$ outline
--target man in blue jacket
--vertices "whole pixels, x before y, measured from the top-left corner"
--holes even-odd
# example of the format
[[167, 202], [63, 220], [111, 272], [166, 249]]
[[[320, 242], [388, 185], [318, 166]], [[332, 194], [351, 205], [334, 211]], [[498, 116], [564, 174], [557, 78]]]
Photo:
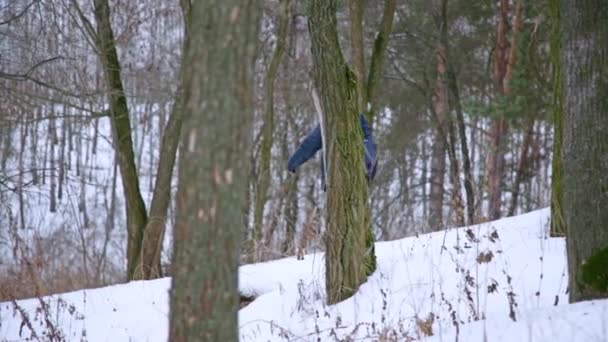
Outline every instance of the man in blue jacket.
[[[288, 170], [294, 174], [296, 169], [315, 155], [317, 151], [322, 148], [322, 137], [320, 125], [317, 125], [315, 129], [306, 137], [288, 161]], [[363, 135], [365, 151], [365, 162], [367, 173], [368, 184], [374, 179], [377, 167], [377, 160], [376, 156], [377, 150], [377, 145], [372, 135], [372, 130], [364, 116], [365, 115], [360, 115], [360, 124], [363, 131]], [[322, 186], [325, 191], [325, 175], [323, 161], [321, 162], [322, 176]]]

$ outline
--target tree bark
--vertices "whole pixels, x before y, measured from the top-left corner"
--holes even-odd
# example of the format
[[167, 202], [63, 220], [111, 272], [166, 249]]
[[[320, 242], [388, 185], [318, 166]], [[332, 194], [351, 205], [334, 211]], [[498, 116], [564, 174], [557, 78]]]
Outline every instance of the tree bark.
[[377, 97], [378, 87], [382, 74], [389, 37], [392, 31], [394, 16], [396, 9], [397, 0], [386, 0], [380, 27], [376, 36], [372, 53], [366, 87], [366, 100], [369, 104], [370, 110], [365, 109], [369, 123], [374, 122], [375, 113], [377, 110]]
[[274, 85], [278, 72], [279, 67], [285, 50], [290, 18], [290, 9], [291, 5], [289, 0], [280, 0], [279, 19], [276, 46], [266, 75], [266, 79], [264, 87], [265, 101], [265, 117], [264, 119], [261, 152], [261, 159], [258, 176], [257, 193], [255, 198], [254, 217], [254, 239], [256, 247], [256, 258], [257, 256], [257, 245], [262, 242], [263, 234], [263, 226], [264, 210], [267, 200], [267, 194], [270, 183], [271, 173], [271, 152], [273, 143], [274, 121]]
[[608, 54], [608, 4], [603, 0], [585, 1], [564, 1], [560, 3], [560, 16], [563, 71], [564, 83], [564, 98], [563, 185], [563, 201], [564, 215], [567, 231], [566, 235], [569, 277], [570, 301], [573, 302], [608, 297], [608, 205], [608, 104], [608, 65], [606, 61]]
[[100, 55], [109, 93], [111, 117], [112, 121], [114, 142], [117, 149], [121, 176], [126, 205], [127, 226], [128, 232], [127, 261], [127, 275], [129, 279], [133, 278], [137, 265], [147, 220], [147, 214], [144, 202], [140, 191], [138, 177], [134, 160], [133, 144], [131, 134], [131, 125], [129, 117], [129, 111], [121, 77], [121, 71], [110, 21], [110, 10], [108, 0], [95, 0], [95, 16], [97, 23], [97, 47]]
[[515, 178], [511, 197], [511, 201], [508, 212], [508, 216], [514, 216], [517, 209], [520, 192], [519, 187], [529, 171], [529, 150], [534, 137], [534, 133], [535, 119], [528, 119], [526, 125], [526, 129], [523, 142], [522, 143], [521, 152], [519, 156], [515, 173]]
[[366, 71], [364, 53], [363, 24], [364, 5], [362, 0], [349, 0], [350, 24], [351, 51], [352, 57], [353, 69], [356, 79], [357, 105], [357, 109], [358, 113], [362, 113], [367, 110], [366, 87], [365, 77]]
[[371, 228], [371, 212], [368, 202], [368, 191], [363, 158], [364, 154], [363, 139], [358, 116], [357, 105], [356, 78], [344, 61], [337, 34], [336, 0], [312, 0], [309, 25], [312, 43], [313, 73], [316, 87], [320, 93], [326, 128], [326, 150], [328, 154], [328, 207], [326, 219], [327, 232], [325, 237], [326, 249], [326, 274], [327, 300], [331, 305], [350, 297], [375, 269], [376, 263], [374, 249], [374, 240]]
[[429, 226], [432, 231], [440, 231], [443, 227], [444, 184], [446, 168], [446, 146], [447, 138], [445, 134], [447, 127], [446, 123], [448, 106], [447, 99], [447, 90], [442, 78], [446, 71], [445, 62], [445, 48], [439, 43], [436, 50], [437, 68], [437, 76], [433, 103], [434, 109], [433, 108], [436, 124], [436, 139], [434, 139], [432, 149], [430, 185], [430, 196]]
[[551, 54], [553, 69], [553, 101], [552, 106], [554, 126], [553, 128], [554, 136], [551, 181], [551, 222], [550, 235], [553, 237], [565, 236], [566, 230], [564, 219], [563, 206], [563, 188], [562, 184], [563, 180], [562, 155], [563, 147], [563, 104], [564, 98], [562, 64], [560, 53], [561, 53], [560, 14], [560, 0], [551, 0], [552, 27], [551, 50]]
[[[458, 133], [460, 140], [461, 156], [463, 161], [464, 183], [466, 197], [467, 219], [467, 223], [471, 225], [474, 221], [475, 211], [475, 203], [473, 185], [473, 179], [465, 125], [463, 111], [460, 99], [459, 90], [455, 73], [452, 64], [448, 58], [449, 45], [448, 44], [447, 29], [442, 32], [445, 49], [446, 47], [446, 58], [448, 93], [448, 102], [450, 110], [455, 110]], [[444, 21], [447, 28], [447, 16]]]
[[[171, 199], [171, 192], [172, 178], [183, 122], [184, 110], [182, 82], [184, 78], [184, 69], [183, 64], [180, 68], [180, 84], [174, 100], [173, 107], [163, 131], [158, 164], [147, 226], [144, 232], [142, 244], [134, 279], [154, 279], [162, 276], [162, 267], [161, 262], [162, 248], [166, 227], [167, 214]], [[184, 47], [187, 43], [189, 30], [187, 28], [190, 24], [189, 6], [183, 5], [182, 9], [184, 21]]]
[[445, 144], [447, 148], [450, 165], [450, 178], [453, 186], [451, 200], [451, 204], [455, 211], [457, 225], [462, 226], [465, 224], [464, 213], [464, 205], [461, 192], [460, 169], [456, 152], [456, 130], [450, 112], [454, 104], [454, 96], [458, 97], [458, 94], [453, 94], [454, 90], [450, 80], [450, 69], [448, 55], [447, 9], [447, 0], [439, 0], [431, 3], [433, 18], [439, 34], [439, 40], [436, 55], [438, 59], [437, 87], [439, 87], [443, 93], [445, 104], [445, 127], [440, 124], [440, 116], [436, 112], [438, 123], [438, 129], [444, 130]]
[[[492, 120], [489, 139], [490, 145], [487, 170], [488, 174], [488, 219], [498, 219], [501, 215], [502, 177], [504, 170], [504, 142], [506, 126], [506, 122], [503, 116]], [[495, 91], [498, 96], [504, 95], [504, 80], [506, 72], [509, 44], [507, 36], [509, 31], [508, 17], [509, 9], [509, 0], [500, 0], [499, 7], [496, 42], [494, 69], [494, 83]]]
[[121, 76], [121, 71], [110, 21], [110, 12], [108, 0], [95, 0], [95, 16], [97, 23], [97, 47], [100, 53], [106, 81], [108, 85], [113, 136], [118, 155], [118, 161], [126, 202], [127, 223], [128, 231], [127, 262], [127, 276], [128, 280], [139, 279], [150, 279], [162, 276], [161, 261], [162, 244], [164, 237], [167, 211], [170, 203], [171, 182], [182, 123], [182, 117], [180, 105], [181, 100], [179, 93], [175, 100], [174, 107], [163, 134], [149, 218], [140, 190], [134, 155], [128, 104], [124, 92]]
[[184, 62], [184, 127], [181, 146], [177, 206], [172, 273], [170, 341], [238, 341], [238, 260], [242, 231], [242, 203], [245, 191], [247, 166], [246, 152], [250, 144], [251, 120], [254, 101], [252, 95], [255, 45], [257, 38], [257, 19], [259, 11], [257, 1], [216, 0], [192, 2], [191, 17], [197, 19], [190, 22]]
[[[500, 0], [499, 17], [499, 21], [497, 27], [497, 35], [496, 52], [494, 68], [494, 82], [496, 94], [500, 97], [510, 95], [510, 84], [513, 77], [517, 61], [517, 50], [518, 44], [517, 40], [521, 29], [523, 13], [523, 5], [522, 0], [518, 0], [516, 4], [513, 25], [512, 41], [508, 42], [508, 36], [510, 29], [508, 22], [509, 8], [509, 0]], [[501, 217], [503, 183], [505, 170], [505, 156], [508, 132], [509, 130], [508, 123], [504, 115], [501, 112], [498, 117], [493, 120], [490, 132], [490, 148], [488, 160], [488, 196], [489, 200], [488, 217], [493, 220], [497, 219]]]

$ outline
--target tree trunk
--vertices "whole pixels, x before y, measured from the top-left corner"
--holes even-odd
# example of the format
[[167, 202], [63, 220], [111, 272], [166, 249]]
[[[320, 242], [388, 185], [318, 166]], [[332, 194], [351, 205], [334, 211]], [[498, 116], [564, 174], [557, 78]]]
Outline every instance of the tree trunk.
[[165, 233], [167, 214], [171, 198], [171, 184], [179, 140], [183, 119], [183, 112], [181, 106], [181, 90], [177, 95], [175, 99], [174, 107], [165, 127], [160, 148], [160, 152], [153, 192], [149, 218], [146, 229], [143, 234], [143, 239], [137, 267], [133, 279], [154, 279], [162, 276], [161, 258], [162, 246]]
[[257, 1], [217, 0], [192, 2], [189, 23], [184, 63], [184, 127], [181, 146], [177, 206], [172, 273], [170, 341], [238, 341], [238, 260], [242, 231], [242, 203], [245, 191], [247, 166], [246, 152], [250, 145], [251, 119], [254, 101], [252, 92], [255, 45], [257, 41], [257, 17], [259, 12]]
[[[506, 127], [506, 122], [503, 116], [492, 120], [489, 139], [490, 145], [488, 160], [488, 214], [489, 219], [498, 219], [501, 215], [502, 177], [504, 170], [504, 138]], [[504, 95], [504, 78], [506, 73], [509, 44], [507, 36], [509, 29], [508, 19], [509, 7], [509, 0], [500, 0], [499, 6], [499, 17], [497, 29], [494, 70], [494, 80], [495, 92], [500, 96]]]
[[[149, 218], [143, 237], [142, 246], [138, 262], [138, 266], [134, 275], [134, 279], [154, 279], [162, 276], [162, 267], [161, 262], [162, 248], [166, 227], [167, 214], [171, 199], [171, 192], [172, 178], [184, 117], [183, 111], [184, 103], [183, 88], [184, 68], [183, 63], [180, 67], [180, 84], [174, 100], [172, 111], [163, 130], [159, 158], [154, 186]], [[184, 28], [189, 26], [189, 11], [189, 6], [183, 5]], [[188, 28], [184, 29], [184, 47], [188, 40]]]
[[447, 137], [444, 135], [447, 129], [446, 124], [448, 106], [447, 99], [447, 90], [443, 78], [446, 70], [445, 63], [445, 48], [439, 43], [436, 52], [437, 66], [437, 78], [435, 88], [435, 96], [433, 102], [436, 125], [436, 139], [434, 139], [432, 148], [430, 198], [429, 226], [432, 231], [437, 231], [443, 228], [444, 183], [446, 168], [446, 147]]
[[365, 111], [367, 106], [365, 76], [366, 73], [364, 53], [363, 24], [364, 7], [363, 0], [349, 0], [350, 28], [350, 35], [353, 69], [356, 79], [357, 105], [357, 112], [361, 113]]
[[139, 186], [139, 180], [136, 169], [128, 107], [121, 78], [121, 70], [109, 17], [110, 13], [109, 5], [107, 0], [95, 0], [95, 15], [98, 26], [97, 43], [110, 94], [110, 105], [113, 135], [118, 155], [118, 162], [125, 194], [128, 232], [127, 261], [127, 276], [129, 280], [136, 279], [150, 279], [162, 276], [161, 261], [162, 244], [164, 237], [167, 211], [170, 203], [171, 183], [181, 128], [183, 119], [180, 106], [182, 99], [179, 91], [176, 97], [173, 110], [165, 128], [162, 140], [150, 212], [149, 220]]
[[311, 35], [313, 62], [313, 72], [316, 88], [320, 91], [322, 106], [325, 117], [326, 147], [329, 173], [328, 188], [327, 232], [325, 237], [326, 247], [326, 282], [328, 303], [333, 304], [350, 297], [375, 269], [374, 237], [371, 228], [371, 212], [368, 202], [368, 191], [363, 158], [364, 154], [363, 139], [358, 116], [357, 105], [356, 78], [344, 61], [337, 34], [336, 0], [312, 0], [309, 26]]
[[608, 205], [608, 133], [608, 86], [606, 58], [608, 54], [608, 4], [601, 0], [592, 1], [561, 1], [560, 6], [562, 42], [561, 58], [563, 63], [564, 91], [564, 111], [563, 172], [563, 205], [567, 234], [566, 232], [570, 294], [570, 302], [580, 301], [608, 297]]
[[366, 100], [369, 104], [370, 110], [365, 109], [370, 123], [374, 122], [374, 118], [377, 107], [377, 97], [378, 85], [382, 74], [389, 37], [392, 31], [394, 16], [396, 9], [397, 0], [386, 0], [380, 27], [376, 36], [372, 53], [366, 87], [367, 94], [365, 95]]
[[257, 245], [262, 242], [263, 234], [263, 226], [264, 210], [267, 199], [267, 194], [270, 183], [271, 173], [271, 152], [273, 143], [274, 121], [274, 84], [285, 49], [290, 18], [290, 9], [291, 5], [289, 0], [280, 0], [279, 20], [276, 45], [267, 73], [264, 86], [265, 102], [265, 114], [264, 123], [262, 128], [263, 134], [262, 138], [261, 159], [258, 176], [257, 193], [255, 197], [254, 218], [254, 239], [256, 247], [255, 254], [257, 258]]
[[128, 107], [121, 78], [121, 69], [116, 49], [114, 37], [110, 22], [110, 10], [108, 0], [95, 0], [95, 16], [97, 23], [97, 47], [100, 55], [109, 93], [110, 107], [114, 141], [118, 153], [119, 167], [121, 175], [126, 205], [127, 226], [128, 232], [127, 261], [127, 273], [128, 279], [132, 279], [135, 273], [147, 219], [146, 208], [139, 187], [139, 182], [135, 164]]
[[508, 211], [508, 216], [514, 216], [517, 209], [520, 192], [519, 188], [524, 179], [529, 172], [529, 150], [534, 137], [534, 133], [535, 119], [529, 119], [526, 125], [526, 129], [520, 155], [518, 159], [517, 168], [515, 171], [515, 177], [509, 210]]
[[562, 64], [560, 53], [561, 53], [560, 16], [560, 0], [551, 0], [552, 26], [551, 54], [553, 69], [553, 101], [552, 105], [554, 126], [554, 136], [551, 181], [551, 222], [550, 235], [553, 237], [565, 236], [566, 230], [564, 219], [563, 206], [563, 188], [562, 184], [563, 178], [562, 160], [563, 140], [563, 104], [564, 98]]
[[451, 108], [454, 104], [453, 98], [453, 89], [450, 89], [448, 80], [449, 74], [448, 45], [447, 18], [447, 0], [438, 0], [431, 3], [433, 18], [440, 35], [436, 54], [438, 61], [437, 85], [443, 93], [445, 110], [445, 118], [446, 122], [445, 127], [447, 131], [442, 127], [439, 114], [437, 112], [438, 128], [444, 131], [443, 136], [447, 139], [445, 144], [447, 148], [450, 165], [450, 178], [453, 186], [451, 200], [451, 204], [455, 211], [457, 225], [462, 226], [465, 224], [464, 213], [464, 205], [461, 192], [460, 171], [459, 165], [456, 153], [456, 132], [450, 112]]
[[[446, 51], [446, 64], [448, 91], [448, 102], [450, 111], [454, 108], [456, 115], [456, 119], [458, 130], [458, 134], [460, 138], [461, 156], [463, 161], [464, 181], [467, 209], [467, 223], [471, 225], [474, 221], [475, 211], [473, 183], [473, 178], [472, 173], [465, 126], [463, 110], [461, 104], [458, 86], [455, 73], [449, 59], [447, 29], [442, 32], [444, 44]], [[447, 28], [447, 16], [444, 21]]]

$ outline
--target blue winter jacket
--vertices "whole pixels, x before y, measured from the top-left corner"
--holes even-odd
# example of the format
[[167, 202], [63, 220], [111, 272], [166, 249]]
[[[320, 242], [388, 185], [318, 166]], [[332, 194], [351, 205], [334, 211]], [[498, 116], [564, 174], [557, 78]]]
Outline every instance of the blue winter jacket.
[[[288, 170], [294, 173], [296, 169], [315, 155], [322, 147], [322, 138], [320, 125], [317, 125], [315, 129], [306, 137], [288, 161]], [[360, 124], [363, 131], [365, 151], [365, 162], [368, 182], [374, 179], [377, 167], [377, 160], [376, 156], [377, 152], [377, 145], [372, 134], [372, 130], [364, 116], [365, 115], [360, 115]], [[325, 187], [325, 175], [322, 171], [322, 182]], [[321, 165], [323, 171], [323, 162], [322, 160]]]

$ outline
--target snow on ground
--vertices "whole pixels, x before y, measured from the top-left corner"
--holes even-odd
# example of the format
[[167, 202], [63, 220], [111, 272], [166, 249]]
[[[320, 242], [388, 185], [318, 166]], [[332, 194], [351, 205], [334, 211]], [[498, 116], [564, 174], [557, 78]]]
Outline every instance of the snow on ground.
[[[332, 306], [325, 305], [324, 264], [323, 254], [308, 254], [303, 261], [290, 258], [240, 267], [240, 288], [242, 294], [257, 297], [255, 301], [239, 311], [240, 341], [332, 341], [351, 337], [356, 340], [373, 341], [379, 340], [404, 341], [423, 338], [432, 333], [427, 341], [608, 341], [608, 301], [596, 301], [567, 305], [567, 282], [564, 240], [547, 237], [549, 213], [548, 208], [516, 217], [465, 228], [456, 229], [376, 244], [378, 269], [352, 298]], [[36, 337], [47, 341], [52, 333], [61, 334], [71, 341], [166, 341], [168, 333], [168, 291], [171, 281], [166, 278], [153, 281], [141, 281], [98, 289], [86, 290], [37, 299], [0, 303], [0, 341], [10, 341]], [[48, 306], [48, 310], [36, 310], [44, 305]]]

